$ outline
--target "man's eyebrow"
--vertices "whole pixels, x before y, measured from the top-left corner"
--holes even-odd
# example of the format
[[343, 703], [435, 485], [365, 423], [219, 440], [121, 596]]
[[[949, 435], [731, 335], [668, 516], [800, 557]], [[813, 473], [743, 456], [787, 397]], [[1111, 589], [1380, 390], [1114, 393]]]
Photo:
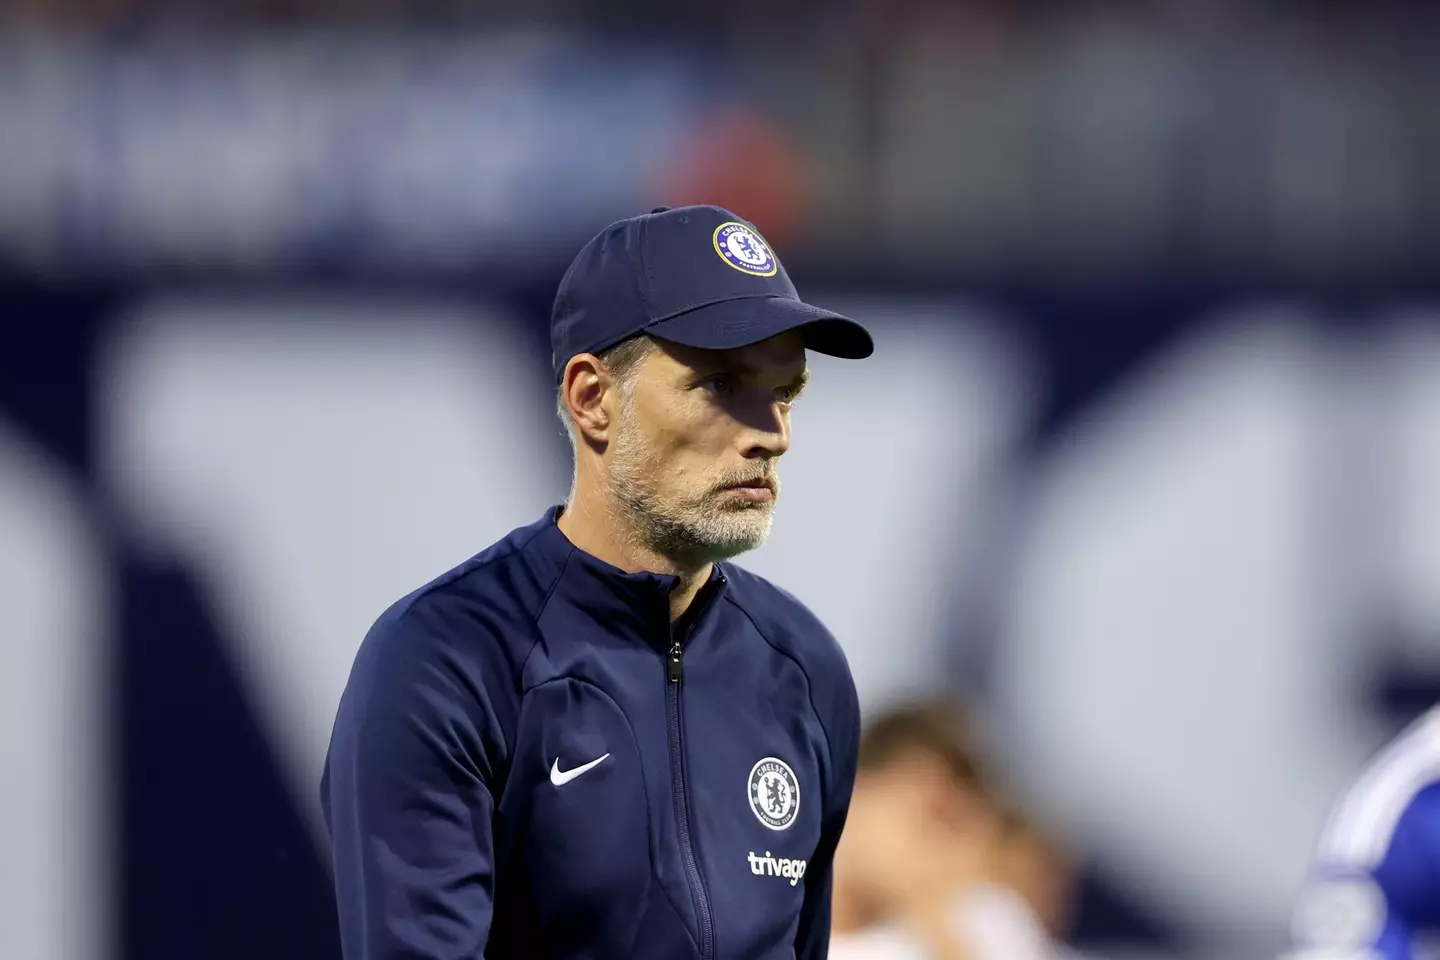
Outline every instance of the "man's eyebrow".
[[[787, 381], [786, 385], [798, 391], [808, 384], [812, 378], [808, 369], [802, 369]], [[761, 368], [736, 364], [730, 371], [741, 376], [754, 376], [763, 372]]]
[[[734, 359], [726, 359], [700, 365], [693, 368], [696, 373], [702, 376], [712, 376], [720, 374], [727, 374], [744, 377], [756, 376], [765, 372], [766, 367]], [[790, 381], [791, 385], [802, 386], [810, 382], [811, 376], [809, 369], [803, 369]]]

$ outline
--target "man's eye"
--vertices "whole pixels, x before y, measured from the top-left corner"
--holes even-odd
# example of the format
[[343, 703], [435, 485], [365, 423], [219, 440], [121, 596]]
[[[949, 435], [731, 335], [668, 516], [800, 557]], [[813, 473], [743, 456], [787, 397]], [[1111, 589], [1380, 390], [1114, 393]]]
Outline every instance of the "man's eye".
[[706, 383], [707, 388], [716, 395], [721, 396], [727, 396], [734, 392], [734, 379], [727, 375], [721, 375], [709, 379]]
[[794, 387], [783, 387], [776, 391], [776, 397], [778, 402], [785, 404], [792, 403], [798, 394], [798, 389]]

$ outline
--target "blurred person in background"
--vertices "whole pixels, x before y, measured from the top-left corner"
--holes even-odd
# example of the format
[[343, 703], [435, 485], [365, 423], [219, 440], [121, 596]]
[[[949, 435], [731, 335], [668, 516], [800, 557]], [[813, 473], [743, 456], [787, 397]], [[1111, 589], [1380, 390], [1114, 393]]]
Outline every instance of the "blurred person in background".
[[1077, 867], [1066, 847], [1029, 813], [1012, 804], [1005, 810], [1006, 822], [993, 872], [994, 881], [1019, 895], [1043, 928], [1058, 946], [1071, 930], [1075, 912], [1078, 880]]
[[320, 794], [332, 841], [342, 946], [346, 960], [457, 960], [461, 958], [622, 957], [824, 960], [830, 936], [831, 868], [854, 782], [860, 732], [858, 700], [847, 663], [835, 639], [799, 600], [727, 561], [765, 542], [779, 492], [777, 460], [790, 448], [790, 411], [807, 379], [806, 350], [859, 359], [874, 349], [868, 332], [856, 322], [802, 302], [759, 231], [722, 208], [693, 205], [612, 223], [581, 250], [559, 286], [550, 329], [558, 410], [572, 437], [576, 469], [569, 500], [396, 604], [380, 618], [361, 645], [335, 723]]
[[1311, 878], [1296, 909], [1292, 926], [1293, 949], [1283, 960], [1418, 960], [1440, 956], [1440, 707], [1432, 707], [1379, 752], [1335, 806], [1323, 832]]
[[999, 795], [961, 711], [951, 703], [939, 702], [893, 710], [874, 721], [862, 736], [858, 774], [847, 829], [836, 858], [833, 958], [840, 960], [1019, 960], [1056, 956], [1038, 909], [1062, 918], [1063, 884], [1043, 874], [1059, 862], [1041, 833]]

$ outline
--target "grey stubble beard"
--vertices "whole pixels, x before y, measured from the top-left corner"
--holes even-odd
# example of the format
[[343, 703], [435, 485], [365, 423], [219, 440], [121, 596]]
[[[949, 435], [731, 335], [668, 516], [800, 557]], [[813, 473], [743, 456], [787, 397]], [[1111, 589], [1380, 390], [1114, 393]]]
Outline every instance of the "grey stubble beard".
[[690, 502], [675, 503], [662, 500], [646, 480], [658, 466], [651, 451], [645, 449], [629, 403], [623, 403], [621, 424], [612, 455], [610, 482], [612, 499], [623, 515], [621, 526], [631, 538], [630, 546], [650, 550], [682, 566], [696, 566], [727, 559], [761, 546], [769, 534], [779, 493], [779, 481], [769, 464], [762, 471], [773, 482], [775, 498], [766, 504], [741, 503], [731, 510], [716, 501], [717, 487], [755, 479], [761, 471], [753, 470], [744, 475], [724, 478]]

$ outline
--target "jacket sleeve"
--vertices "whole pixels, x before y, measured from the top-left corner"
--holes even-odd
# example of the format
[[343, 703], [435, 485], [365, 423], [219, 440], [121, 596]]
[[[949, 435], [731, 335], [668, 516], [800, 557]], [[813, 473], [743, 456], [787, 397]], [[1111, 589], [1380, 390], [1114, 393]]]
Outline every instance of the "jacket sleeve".
[[1295, 939], [1291, 951], [1282, 955], [1282, 960], [1416, 960], [1412, 908], [1392, 889], [1387, 889], [1388, 878], [1382, 873], [1347, 870], [1327, 872], [1309, 882], [1293, 921]]
[[413, 608], [397, 616], [387, 613], [362, 643], [337, 715], [321, 785], [322, 806], [330, 833], [343, 958], [353, 960], [473, 960], [483, 954], [491, 926], [495, 876], [492, 818], [494, 807], [492, 763], [504, 747], [479, 667], [462, 656], [441, 611]]
[[[1440, 896], [1440, 878], [1433, 867], [1440, 859], [1436, 828], [1440, 823], [1440, 784], [1430, 784], [1409, 799], [1391, 788], [1389, 796], [1372, 797], [1367, 812], [1376, 809], [1373, 801], [1389, 799], [1396, 814], [1340, 819], [1341, 829], [1327, 836], [1292, 921], [1293, 948], [1284, 960], [1407, 960], [1426, 955], [1415, 940]], [[1396, 787], [1394, 778], [1383, 786]]]
[[820, 842], [805, 873], [805, 893], [795, 943], [795, 960], [823, 960], [828, 954], [831, 928], [832, 874], [834, 855], [844, 827], [856, 776], [860, 730], [860, 718], [857, 694], [847, 665], [824, 699], [829, 701], [825, 725], [830, 747], [830, 780], [826, 794]]

